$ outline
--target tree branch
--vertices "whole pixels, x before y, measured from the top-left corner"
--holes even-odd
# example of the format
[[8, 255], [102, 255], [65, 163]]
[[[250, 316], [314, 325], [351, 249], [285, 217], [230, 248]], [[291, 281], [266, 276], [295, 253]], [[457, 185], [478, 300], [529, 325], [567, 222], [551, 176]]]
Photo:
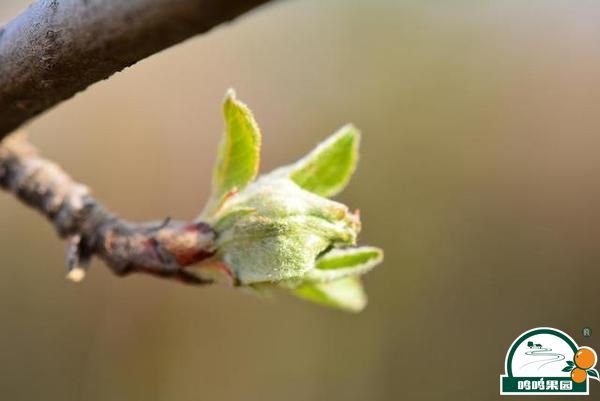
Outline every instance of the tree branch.
[[0, 139], [30, 119], [89, 86], [140, 60], [197, 34], [205, 32], [250, 10], [270, 0], [39, 0], [0, 30]]
[[87, 187], [77, 183], [56, 164], [40, 157], [22, 134], [6, 137], [0, 144], [0, 187], [11, 192], [22, 201], [40, 212], [52, 222], [61, 237], [68, 240], [67, 260], [68, 278], [78, 281], [84, 276], [85, 269], [92, 256], [99, 256], [118, 276], [134, 272], [143, 272], [195, 284], [209, 283], [187, 272], [184, 268], [210, 257], [214, 252], [214, 241], [216, 234], [208, 224], [195, 222], [179, 222], [170, 220], [141, 224], [134, 224], [121, 220], [107, 211], [89, 193]]

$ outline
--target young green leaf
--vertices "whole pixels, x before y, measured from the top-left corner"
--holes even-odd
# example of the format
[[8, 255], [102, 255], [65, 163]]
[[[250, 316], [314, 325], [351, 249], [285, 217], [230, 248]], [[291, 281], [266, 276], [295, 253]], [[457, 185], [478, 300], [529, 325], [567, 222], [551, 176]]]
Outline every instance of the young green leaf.
[[291, 180], [304, 189], [324, 197], [331, 197], [343, 190], [355, 170], [358, 159], [358, 150], [360, 138], [360, 132], [352, 125], [346, 125], [319, 145], [310, 153], [289, 168], [289, 175]]
[[368, 264], [381, 262], [383, 255], [382, 250], [375, 247], [364, 246], [362, 247], [354, 248], [336, 249], [329, 252], [317, 260], [316, 265], [316, 269], [329, 270], [349, 268], [353, 268], [359, 266], [363, 266]]
[[352, 276], [362, 275], [383, 261], [383, 251], [375, 247], [363, 246], [365, 247], [334, 249], [330, 251], [316, 260], [315, 268], [309, 271], [304, 278], [306, 283], [318, 283], [329, 282]]
[[226, 96], [223, 107], [225, 122], [225, 135], [219, 149], [217, 162], [213, 178], [213, 199], [217, 202], [230, 191], [242, 189], [256, 177], [258, 171], [261, 136], [259, 128], [251, 112], [247, 106], [236, 99], [234, 90], [229, 90]]
[[337, 308], [352, 312], [359, 312], [367, 305], [367, 297], [364, 291], [360, 278], [356, 277], [350, 277], [331, 282], [318, 284], [306, 285], [297, 288], [293, 291], [295, 295], [301, 298], [323, 305]]

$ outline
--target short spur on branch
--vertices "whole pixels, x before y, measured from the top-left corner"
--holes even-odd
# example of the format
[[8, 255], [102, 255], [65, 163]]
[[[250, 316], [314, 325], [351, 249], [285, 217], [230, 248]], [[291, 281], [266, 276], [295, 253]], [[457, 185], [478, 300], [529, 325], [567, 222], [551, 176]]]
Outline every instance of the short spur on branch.
[[193, 222], [166, 221], [140, 224], [129, 223], [108, 212], [89, 193], [86, 187], [74, 181], [54, 163], [41, 158], [25, 138], [13, 135], [0, 143], [0, 186], [49, 218], [68, 245], [68, 277], [77, 281], [83, 278], [85, 267], [93, 255], [101, 258], [116, 274], [123, 275], [135, 272], [141, 272], [194, 284], [221, 283], [262, 292], [271, 288], [280, 288], [306, 300], [350, 311], [361, 311], [367, 300], [359, 277], [383, 261], [383, 252], [379, 248], [367, 246], [357, 247], [356, 242], [361, 226], [358, 211], [352, 213], [347, 206], [329, 199], [344, 189], [356, 167], [360, 135], [355, 127], [346, 125], [297, 162], [257, 177], [259, 167], [261, 134], [249, 108], [237, 99], [231, 89], [224, 100], [225, 134], [220, 147], [213, 177], [212, 194], [200, 216]]

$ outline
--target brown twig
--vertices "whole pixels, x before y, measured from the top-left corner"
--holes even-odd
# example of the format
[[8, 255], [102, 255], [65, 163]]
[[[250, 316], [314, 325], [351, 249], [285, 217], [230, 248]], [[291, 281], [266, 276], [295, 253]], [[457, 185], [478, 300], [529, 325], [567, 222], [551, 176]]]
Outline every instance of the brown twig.
[[38, 0], [20, 15], [0, 29], [0, 140], [29, 119], [41, 113], [89, 86], [138, 61], [197, 34], [205, 32], [220, 24], [232, 19], [270, 0]]
[[40, 157], [35, 149], [21, 133], [5, 138], [0, 144], [0, 187], [11, 192], [22, 201], [40, 212], [52, 222], [61, 237], [68, 240], [67, 257], [68, 277], [77, 281], [83, 277], [85, 267], [93, 256], [99, 256], [118, 276], [134, 272], [144, 272], [189, 283], [200, 284], [209, 282], [187, 272], [185, 268], [208, 258], [214, 254], [215, 231], [206, 223], [172, 221], [168, 219], [158, 222], [135, 224], [124, 221], [107, 211], [91, 196], [87, 187], [77, 183], [56, 164]]

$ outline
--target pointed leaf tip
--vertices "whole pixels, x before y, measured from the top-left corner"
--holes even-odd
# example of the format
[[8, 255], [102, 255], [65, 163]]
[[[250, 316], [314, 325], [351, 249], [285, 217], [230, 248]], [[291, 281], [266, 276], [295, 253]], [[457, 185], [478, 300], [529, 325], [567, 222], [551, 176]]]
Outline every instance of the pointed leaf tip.
[[225, 122], [225, 134], [220, 146], [216, 165], [213, 177], [213, 194], [214, 202], [218, 202], [222, 196], [233, 190], [240, 190], [252, 181], [258, 173], [261, 136], [259, 128], [250, 109], [243, 103], [237, 100], [234, 89], [228, 89], [223, 105], [223, 110]]
[[226, 90], [224, 102], [228, 101], [230, 99], [235, 100], [236, 98], [236, 93], [235, 89], [231, 88], [230, 88]]
[[357, 128], [349, 124], [344, 126], [316, 147], [313, 151], [293, 165], [289, 167], [290, 178], [299, 186], [320, 196], [329, 197], [336, 195], [346, 186], [355, 170], [358, 159], [358, 153], [360, 138], [360, 133]]

